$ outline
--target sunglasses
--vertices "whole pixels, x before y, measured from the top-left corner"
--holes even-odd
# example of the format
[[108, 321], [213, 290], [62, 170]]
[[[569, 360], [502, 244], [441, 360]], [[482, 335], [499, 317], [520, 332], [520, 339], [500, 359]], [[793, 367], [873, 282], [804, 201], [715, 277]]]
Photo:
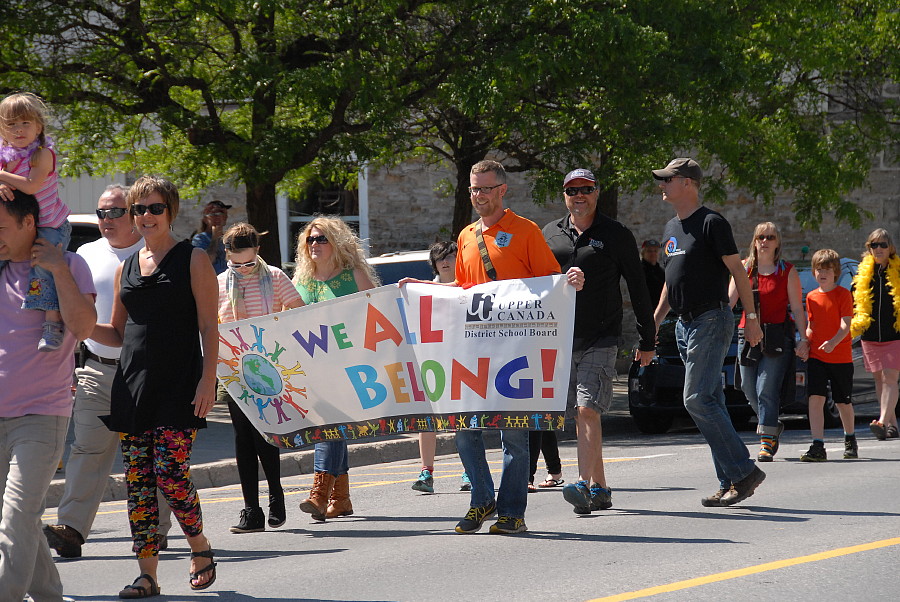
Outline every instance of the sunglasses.
[[111, 208], [109, 209], [97, 209], [96, 212], [97, 217], [101, 220], [106, 219], [116, 219], [121, 217], [125, 215], [127, 211], [123, 208]]
[[882, 242], [874, 241], [869, 243], [868, 244], [869, 248], [873, 249], [878, 248], [888, 249], [890, 245], [886, 242]]
[[757, 235], [756, 240], [759, 241], [775, 241], [777, 240], [777, 236], [773, 234], [767, 234], [769, 235], [760, 234], [762, 235]]
[[162, 215], [166, 210], [168, 206], [164, 203], [155, 203], [150, 205], [136, 204], [131, 207], [131, 214], [137, 216], [143, 216], [148, 210], [153, 215]]
[[321, 235], [317, 236], [307, 236], [306, 241], [307, 245], [312, 245], [313, 243], [324, 244], [330, 243], [328, 239], [325, 235]]
[[470, 186], [469, 189], [470, 195], [474, 196], [478, 194], [488, 194], [495, 189], [503, 185], [501, 184], [497, 185], [480, 187], [474, 187]]
[[227, 264], [229, 267], [237, 269], [238, 268], [253, 268], [257, 263], [256, 259], [251, 261], [241, 263], [237, 263], [230, 261]]
[[564, 189], [564, 193], [568, 196], [572, 197], [579, 194], [586, 195], [590, 194], [598, 188], [595, 186], [583, 186], [581, 187], [569, 187]]
[[667, 184], [671, 183], [673, 179], [680, 178], [687, 179], [691, 179], [683, 176], [672, 176], [663, 178], [662, 177], [662, 181]]

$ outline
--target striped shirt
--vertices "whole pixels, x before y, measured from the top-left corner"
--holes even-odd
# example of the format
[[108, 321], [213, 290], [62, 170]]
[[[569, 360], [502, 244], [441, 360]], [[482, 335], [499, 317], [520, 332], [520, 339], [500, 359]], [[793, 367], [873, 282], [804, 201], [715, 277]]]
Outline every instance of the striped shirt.
[[[38, 227], [58, 228], [64, 224], [71, 211], [60, 198], [58, 192], [58, 175], [56, 169], [56, 155], [53, 150], [44, 148], [44, 150], [50, 152], [53, 160], [53, 167], [39, 191], [35, 195], [39, 205]], [[18, 161], [14, 168], [10, 169], [10, 164], [5, 167], [10, 173], [28, 178], [31, 170], [30, 159], [23, 159]]]
[[[235, 321], [265, 315], [266, 309], [261, 294], [259, 278], [247, 278], [239, 280], [237, 285], [242, 287], [246, 315], [236, 315], [238, 308], [233, 308], [226, 290], [226, 285], [228, 269], [217, 277], [219, 291], [218, 318], [220, 323]], [[275, 299], [270, 305], [274, 311], [280, 311], [283, 306], [291, 304], [301, 300], [300, 295], [285, 273], [277, 267], [267, 266], [271, 274]]]

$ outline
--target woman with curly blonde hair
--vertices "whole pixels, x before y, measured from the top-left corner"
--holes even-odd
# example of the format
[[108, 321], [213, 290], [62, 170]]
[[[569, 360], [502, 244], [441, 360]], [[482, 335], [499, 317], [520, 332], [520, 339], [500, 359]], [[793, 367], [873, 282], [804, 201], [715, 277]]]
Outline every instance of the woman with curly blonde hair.
[[900, 374], [900, 261], [893, 240], [887, 230], [879, 228], [869, 234], [858, 271], [853, 281], [854, 314], [851, 324], [851, 335], [856, 336], [862, 335], [862, 346], [866, 371], [873, 373], [877, 394], [880, 404], [880, 418], [870, 424], [870, 428], [878, 440], [899, 437], [895, 410], [898, 398], [898, 378]]
[[[315, 216], [298, 236], [295, 273], [293, 281], [305, 304], [310, 304], [377, 287], [378, 279], [370, 265], [366, 262], [361, 241], [350, 229], [344, 221], [337, 217]], [[349, 467], [346, 441], [341, 439], [316, 443], [314, 458], [314, 482], [308, 498], [301, 502], [300, 509], [310, 514], [317, 521], [354, 514], [350, 499], [348, 473]]]

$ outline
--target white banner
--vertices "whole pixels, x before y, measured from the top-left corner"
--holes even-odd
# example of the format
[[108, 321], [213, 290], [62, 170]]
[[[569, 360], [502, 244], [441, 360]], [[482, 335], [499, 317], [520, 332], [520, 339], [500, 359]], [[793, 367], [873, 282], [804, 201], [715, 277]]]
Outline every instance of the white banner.
[[253, 424], [271, 444], [289, 449], [332, 439], [355, 439], [411, 432], [476, 428], [519, 428], [533, 430], [562, 430], [567, 395], [571, 355], [575, 292], [562, 275], [520, 280], [503, 280], [466, 289], [424, 284], [386, 286], [276, 314], [219, 325], [218, 377]]

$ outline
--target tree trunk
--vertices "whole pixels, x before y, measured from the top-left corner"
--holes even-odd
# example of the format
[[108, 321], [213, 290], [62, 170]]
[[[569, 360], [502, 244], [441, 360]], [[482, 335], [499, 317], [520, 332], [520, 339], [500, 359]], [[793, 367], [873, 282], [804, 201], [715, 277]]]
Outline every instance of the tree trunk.
[[469, 175], [472, 167], [477, 161], [467, 157], [457, 159], [456, 163], [457, 179], [455, 188], [453, 217], [451, 235], [452, 233], [452, 240], [456, 240], [461, 230], [472, 222], [472, 207], [470, 197], [468, 190], [470, 183]]
[[276, 211], [276, 189], [274, 183], [259, 183], [254, 185], [247, 182], [246, 189], [246, 206], [249, 223], [261, 232], [269, 231], [267, 235], [261, 238], [261, 247], [259, 253], [265, 261], [271, 265], [281, 267], [278, 227]]
[[617, 219], [618, 187], [614, 185], [610, 188], [601, 188], [598, 199], [598, 210], [605, 215], [613, 219]]

